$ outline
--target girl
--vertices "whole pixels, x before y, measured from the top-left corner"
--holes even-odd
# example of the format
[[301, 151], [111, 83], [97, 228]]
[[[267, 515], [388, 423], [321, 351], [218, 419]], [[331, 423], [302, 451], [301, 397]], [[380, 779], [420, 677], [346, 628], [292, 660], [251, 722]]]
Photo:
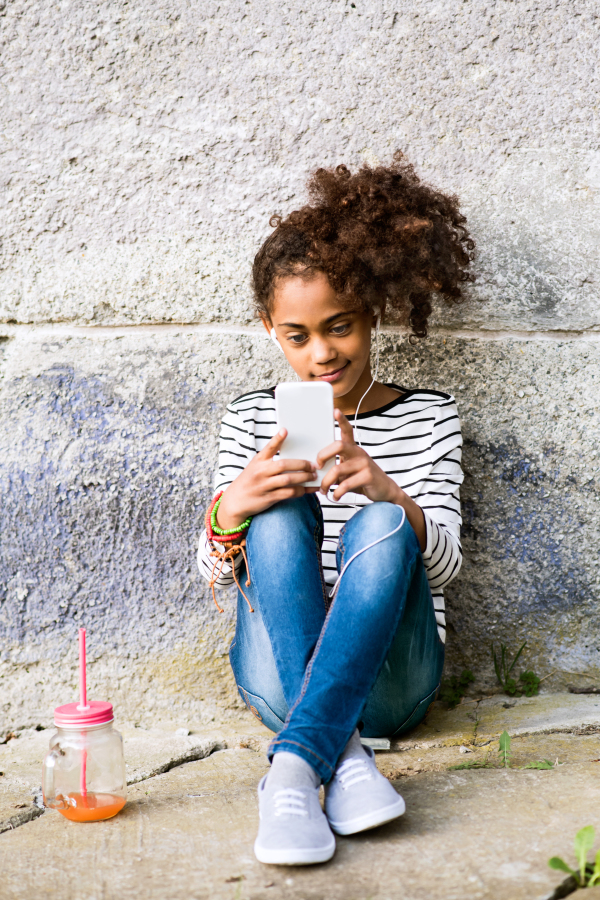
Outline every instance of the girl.
[[[371, 376], [371, 333], [389, 306], [411, 326], [414, 337], [425, 337], [433, 292], [452, 302], [459, 301], [474, 247], [456, 200], [423, 184], [398, 152], [390, 167], [318, 170], [309, 181], [311, 204], [271, 222], [275, 229], [254, 258], [253, 277], [257, 313], [301, 381], [327, 381], [333, 386], [337, 440], [312, 461], [276, 458], [287, 432], [276, 430], [274, 388], [257, 389], [230, 403], [222, 424], [216, 492], [199, 546], [199, 570], [215, 585], [239, 584], [237, 628], [229, 656], [240, 694], [253, 713], [276, 734], [268, 750], [272, 768], [258, 786], [260, 821], [254, 852], [261, 862], [289, 865], [316, 863], [330, 859], [336, 847], [333, 832], [346, 835], [375, 827], [404, 813], [404, 801], [377, 771], [372, 751], [361, 744], [360, 736], [398, 736], [419, 723], [437, 692], [443, 667], [445, 628], [443, 588], [458, 572], [461, 564], [459, 490], [462, 480], [460, 427], [454, 398], [442, 392], [379, 383]], [[318, 489], [303, 486], [328, 459], [337, 459]], [[320, 782], [325, 783], [325, 810], [318, 800]]]

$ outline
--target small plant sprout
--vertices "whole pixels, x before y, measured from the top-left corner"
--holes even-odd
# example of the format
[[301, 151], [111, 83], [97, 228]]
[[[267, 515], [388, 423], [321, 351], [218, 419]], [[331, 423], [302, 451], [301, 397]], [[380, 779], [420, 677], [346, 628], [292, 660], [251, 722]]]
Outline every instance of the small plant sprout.
[[535, 696], [539, 693], [539, 687], [541, 680], [533, 671], [529, 670], [521, 673], [519, 680], [523, 686], [523, 692], [527, 698]]
[[501, 735], [499, 741], [499, 747], [498, 751], [501, 764], [504, 768], [510, 768], [511, 744], [511, 739], [506, 729]]
[[589, 825], [577, 832], [574, 841], [574, 845], [579, 871], [572, 870], [560, 857], [552, 857], [547, 864], [553, 869], [565, 872], [573, 876], [579, 888], [591, 887], [600, 882], [600, 849], [596, 854], [594, 866], [586, 862], [588, 853], [592, 848], [595, 840], [595, 831], [593, 826]]
[[520, 696], [524, 693], [528, 698], [538, 694], [541, 680], [533, 671], [527, 670], [519, 675], [519, 682], [511, 675], [527, 643], [524, 641], [513, 658], [510, 662], [507, 645], [500, 643], [500, 655], [498, 659], [494, 644], [491, 645], [491, 649], [495, 672], [498, 680], [506, 693], [510, 696]]
[[461, 701], [464, 696], [469, 685], [475, 681], [474, 675], [471, 670], [463, 670], [460, 676], [453, 676], [448, 679], [442, 679], [439, 695], [439, 699], [444, 702], [448, 703], [450, 709], [454, 709]]
[[[498, 751], [498, 756], [500, 767], [507, 768], [513, 768], [511, 765], [511, 738], [508, 732], [504, 730], [499, 739]], [[491, 768], [498, 768], [498, 765], [489, 759], [489, 752], [483, 760], [479, 759], [469, 760], [457, 765], [450, 766], [448, 770], [461, 770]], [[522, 767], [515, 767], [518, 768], [540, 770], [551, 770], [562, 764], [558, 760], [553, 764], [549, 759], [545, 759], [532, 762]]]
[[483, 760], [469, 760], [457, 765], [451, 766], [448, 768], [451, 770], [461, 770], [474, 769], [491, 768], [493, 767], [491, 763], [488, 759], [488, 754]]
[[545, 759], [543, 760], [539, 760], [530, 763], [523, 767], [526, 769], [547, 770], [553, 769], [555, 766], [549, 759]]
[[526, 640], [521, 646], [510, 664], [508, 658], [507, 648], [505, 644], [501, 642], [500, 647], [500, 659], [497, 658], [494, 644], [492, 643], [491, 647], [494, 664], [495, 673], [499, 682], [507, 694], [514, 697], [518, 692], [517, 684], [514, 678], [510, 677], [513, 670], [526, 645]]

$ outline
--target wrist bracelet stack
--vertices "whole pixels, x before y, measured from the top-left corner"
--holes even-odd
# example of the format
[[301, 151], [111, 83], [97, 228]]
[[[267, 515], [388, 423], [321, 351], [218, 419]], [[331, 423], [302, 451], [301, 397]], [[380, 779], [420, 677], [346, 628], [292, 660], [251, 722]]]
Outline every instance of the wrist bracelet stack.
[[[210, 556], [215, 557], [215, 561], [209, 582], [212, 592], [213, 599], [219, 612], [223, 612], [216, 599], [214, 588], [226, 564], [231, 565], [231, 573], [240, 592], [248, 604], [250, 612], [254, 611], [238, 580], [235, 561], [236, 557], [241, 554], [245, 562], [247, 575], [246, 586], [249, 587], [251, 583], [245, 548], [246, 540], [246, 533], [252, 521], [252, 517], [248, 517], [244, 522], [232, 529], [222, 529], [217, 525], [216, 518], [223, 493], [221, 490], [213, 499], [207, 511], [205, 518], [205, 524], [207, 537], [212, 549]], [[222, 546], [217, 548], [216, 543]]]
[[237, 543], [243, 538], [251, 523], [253, 517], [248, 517], [242, 524], [231, 529], [222, 529], [217, 525], [216, 518], [223, 494], [222, 490], [214, 498], [206, 513], [206, 529], [209, 540], [213, 540], [222, 543]]

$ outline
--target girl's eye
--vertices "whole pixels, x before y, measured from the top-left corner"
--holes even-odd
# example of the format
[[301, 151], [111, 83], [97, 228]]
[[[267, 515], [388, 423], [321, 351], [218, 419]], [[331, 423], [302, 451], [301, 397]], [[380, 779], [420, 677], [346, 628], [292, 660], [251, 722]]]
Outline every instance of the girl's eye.
[[302, 334], [293, 334], [288, 336], [288, 340], [293, 343], [297, 345], [304, 343], [306, 339], [306, 335]]
[[350, 327], [350, 323], [345, 323], [343, 324], [337, 325], [331, 328], [331, 333], [335, 335], [341, 335], [345, 333]]

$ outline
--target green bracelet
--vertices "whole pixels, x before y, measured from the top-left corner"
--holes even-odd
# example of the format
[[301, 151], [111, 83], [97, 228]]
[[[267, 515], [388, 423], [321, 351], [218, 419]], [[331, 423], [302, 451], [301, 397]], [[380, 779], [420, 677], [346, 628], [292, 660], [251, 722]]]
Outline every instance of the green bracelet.
[[213, 508], [211, 515], [211, 525], [214, 533], [221, 536], [225, 536], [238, 533], [248, 529], [252, 520], [252, 517], [248, 517], [242, 524], [234, 528], [223, 530], [216, 523], [216, 515], [222, 498], [220, 496]]

